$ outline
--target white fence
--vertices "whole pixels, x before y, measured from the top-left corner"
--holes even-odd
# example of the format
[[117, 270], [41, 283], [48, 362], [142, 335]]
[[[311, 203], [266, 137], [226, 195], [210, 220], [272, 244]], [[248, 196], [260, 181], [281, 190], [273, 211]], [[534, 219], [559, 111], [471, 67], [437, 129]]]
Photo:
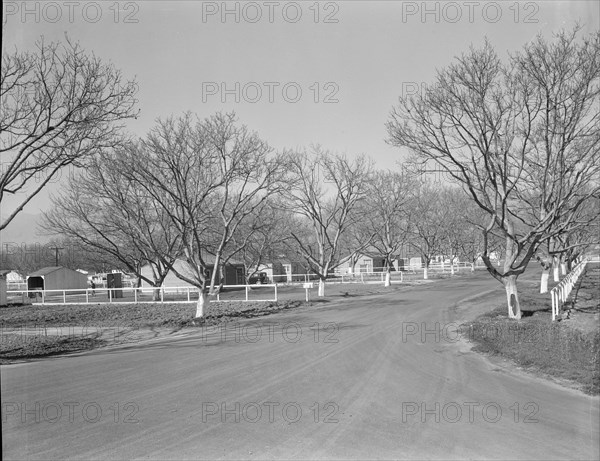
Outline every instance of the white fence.
[[579, 262], [565, 278], [550, 291], [552, 302], [552, 321], [555, 321], [559, 314], [562, 306], [568, 298], [579, 277], [584, 270], [588, 261], [586, 258], [583, 261]]
[[[34, 304], [94, 304], [104, 302], [125, 304], [165, 302], [174, 303], [186, 303], [197, 302], [199, 295], [198, 289], [190, 286], [184, 287], [172, 287], [110, 288], [50, 290], [10, 290], [6, 292], [10, 303], [30, 301]], [[232, 302], [236, 301], [253, 302], [261, 302], [278, 301], [277, 284], [263, 284], [261, 285], [225, 285], [212, 302]], [[272, 297], [263, 296], [266, 291], [272, 293]], [[157, 294], [158, 300], [153, 299]]]
[[[367, 271], [356, 268], [354, 272], [344, 272], [337, 270], [328, 275], [327, 283], [381, 283], [385, 282], [386, 267], [381, 267], [369, 268]], [[453, 266], [449, 263], [430, 263], [428, 270], [428, 276], [435, 276], [440, 274], [449, 275], [453, 273], [458, 273], [485, 268], [482, 264], [474, 265], [470, 263], [462, 262], [453, 264]], [[292, 274], [277, 274], [272, 277], [276, 283], [287, 285], [294, 285], [306, 283], [313, 281], [318, 281], [319, 277], [313, 273], [294, 273]], [[406, 280], [413, 280], [419, 277], [423, 279], [424, 267], [408, 266], [408, 265], [400, 270], [391, 270], [391, 280], [395, 282], [402, 282]]]

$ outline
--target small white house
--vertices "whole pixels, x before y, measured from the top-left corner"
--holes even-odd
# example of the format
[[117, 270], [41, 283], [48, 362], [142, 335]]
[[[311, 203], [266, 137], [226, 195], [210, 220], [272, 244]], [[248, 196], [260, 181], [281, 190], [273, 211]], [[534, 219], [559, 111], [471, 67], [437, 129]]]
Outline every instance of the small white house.
[[31, 291], [36, 290], [58, 290], [83, 289], [87, 289], [87, 277], [79, 272], [60, 266], [54, 266], [52, 267], [46, 267], [32, 273], [27, 276], [27, 289]]
[[[231, 261], [225, 265], [224, 282], [225, 285], [241, 285], [245, 284], [244, 267], [243, 263]], [[173, 271], [169, 271], [161, 286], [170, 287], [186, 287], [192, 285], [180, 279]], [[176, 271], [194, 280], [194, 272], [187, 262], [181, 259], [177, 259], [173, 265]], [[151, 265], [146, 265], [141, 268], [141, 274], [152, 281], [153, 275]], [[149, 287], [148, 283], [142, 279], [141, 287]], [[213, 266], [209, 265], [207, 270], [212, 271]]]

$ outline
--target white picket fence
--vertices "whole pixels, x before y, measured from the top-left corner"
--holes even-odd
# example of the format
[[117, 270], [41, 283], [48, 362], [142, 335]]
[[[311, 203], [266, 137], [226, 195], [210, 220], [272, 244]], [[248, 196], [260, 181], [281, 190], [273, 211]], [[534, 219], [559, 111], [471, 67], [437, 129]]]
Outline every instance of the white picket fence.
[[584, 259], [578, 263], [566, 277], [551, 290], [552, 310], [552, 321], [556, 320], [560, 313], [561, 308], [569, 296], [579, 277], [584, 271], [588, 261], [587, 259]]

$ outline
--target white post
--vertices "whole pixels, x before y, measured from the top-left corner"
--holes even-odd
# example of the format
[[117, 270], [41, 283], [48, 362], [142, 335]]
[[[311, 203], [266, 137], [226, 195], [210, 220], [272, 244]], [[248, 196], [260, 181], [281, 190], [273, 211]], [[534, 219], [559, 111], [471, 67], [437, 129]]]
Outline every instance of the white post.
[[166, 287], [162, 286], [160, 288], [161, 299], [161, 303], [165, 302], [164, 301], [164, 288]]
[[245, 288], [245, 300], [248, 301], [248, 285], [246, 285]]
[[138, 292], [137, 288], [134, 288], [134, 303], [136, 303], [137, 305], [138, 300], [137, 298]]
[[67, 304], [66, 303], [66, 290], [63, 290], [63, 303]]
[[89, 303], [89, 292], [87, 288], [86, 291], [86, 304]]
[[187, 301], [190, 302], [190, 288], [188, 285], [187, 290]]
[[109, 303], [112, 303], [112, 289], [110, 288], [108, 288], [109, 298]]

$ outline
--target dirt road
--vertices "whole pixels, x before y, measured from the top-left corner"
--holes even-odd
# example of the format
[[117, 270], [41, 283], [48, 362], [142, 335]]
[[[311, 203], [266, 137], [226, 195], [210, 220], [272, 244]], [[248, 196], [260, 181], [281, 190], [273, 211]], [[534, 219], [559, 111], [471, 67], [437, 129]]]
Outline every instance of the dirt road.
[[473, 352], [455, 330], [457, 324], [487, 309], [486, 302], [503, 294], [501, 286], [484, 273], [471, 279], [444, 280], [387, 294], [325, 302], [288, 312], [172, 338], [1, 368], [3, 449], [5, 459], [495, 459], [599, 459], [599, 400], [494, 363]]

